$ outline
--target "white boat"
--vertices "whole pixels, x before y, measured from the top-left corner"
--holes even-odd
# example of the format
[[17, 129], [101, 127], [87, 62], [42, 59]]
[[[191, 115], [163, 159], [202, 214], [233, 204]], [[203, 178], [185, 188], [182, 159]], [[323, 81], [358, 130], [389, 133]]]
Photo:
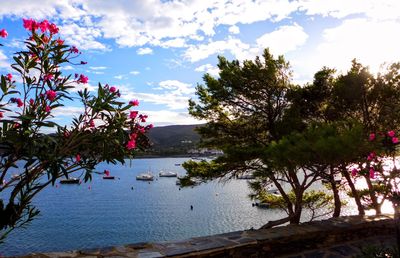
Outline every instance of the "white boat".
[[150, 173], [142, 173], [136, 176], [136, 180], [147, 181], [152, 181], [154, 180], [154, 176]]
[[238, 174], [237, 179], [247, 179], [245, 180], [250, 179], [255, 179], [255, 176], [252, 174], [241, 174], [243, 175], [239, 175]]
[[159, 174], [160, 177], [177, 177], [177, 173], [169, 171], [161, 171]]
[[62, 179], [60, 180], [60, 184], [79, 184], [80, 182], [81, 181], [77, 178], [70, 178], [66, 179]]

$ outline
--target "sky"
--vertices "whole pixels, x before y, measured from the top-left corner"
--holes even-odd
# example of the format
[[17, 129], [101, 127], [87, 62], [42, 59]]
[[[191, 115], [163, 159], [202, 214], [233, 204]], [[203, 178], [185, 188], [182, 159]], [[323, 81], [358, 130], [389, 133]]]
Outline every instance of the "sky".
[[[0, 48], [0, 73], [14, 72], [10, 69], [13, 53], [20, 50], [28, 33], [22, 28], [22, 18], [46, 19], [58, 25], [61, 36], [68, 44], [76, 46], [83, 53], [79, 59], [89, 63], [84, 66], [64, 66], [63, 73], [83, 73], [89, 77], [88, 89], [94, 90], [99, 82], [117, 87], [125, 101], [137, 98], [140, 102], [139, 111], [149, 115], [148, 121], [156, 126], [201, 123], [187, 113], [188, 99], [195, 98], [195, 86], [202, 83], [202, 78], [205, 73], [218, 77], [217, 56], [221, 55], [231, 60], [252, 60], [267, 47], [275, 56], [284, 55], [291, 65], [293, 72], [293, 82], [300, 84], [311, 82], [314, 74], [325, 65], [344, 73], [350, 66], [353, 58], [370, 67], [371, 72], [377, 72], [383, 63], [400, 62], [400, 0], [298, 0], [294, 1], [280, 0], [89, 0], [0, 0], [0, 28], [8, 30], [9, 36], [1, 42], [4, 46]], [[66, 124], [81, 110], [79, 104], [73, 102], [55, 111], [55, 118]]]

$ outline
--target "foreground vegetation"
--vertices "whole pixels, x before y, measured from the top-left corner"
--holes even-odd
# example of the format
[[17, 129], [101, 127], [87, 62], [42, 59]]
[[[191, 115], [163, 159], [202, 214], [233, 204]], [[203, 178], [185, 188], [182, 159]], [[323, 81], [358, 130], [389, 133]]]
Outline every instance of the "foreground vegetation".
[[[390, 200], [397, 208], [398, 202], [398, 175], [394, 160], [398, 143], [397, 133], [400, 128], [400, 64], [396, 63], [387, 66], [386, 70], [376, 75], [371, 74], [366, 67], [354, 60], [351, 68], [346, 74], [339, 74], [333, 69], [325, 67], [315, 74], [313, 82], [302, 86], [296, 85], [292, 82], [290, 67], [283, 57], [274, 58], [267, 49], [262, 57], [258, 57], [253, 61], [229, 61], [223, 57], [219, 57], [219, 78], [214, 78], [208, 74], [204, 75], [204, 85], [199, 85], [196, 92], [198, 100], [191, 100], [189, 112], [193, 116], [207, 121], [206, 125], [197, 129], [202, 137], [202, 146], [222, 150], [224, 155], [210, 162], [187, 162], [183, 165], [188, 172], [188, 178], [199, 177], [208, 180], [219, 178], [231, 178], [251, 172], [256, 178], [251, 184], [253, 191], [253, 197], [270, 203], [286, 212], [288, 217], [266, 223], [265, 228], [289, 222], [296, 224], [300, 222], [302, 213], [306, 209], [311, 210], [314, 218], [326, 211], [321, 205], [331, 204], [330, 214], [334, 217], [340, 216], [343, 202], [338, 192], [345, 191], [355, 200], [359, 214], [365, 214], [366, 209], [373, 209], [380, 215], [383, 200]], [[311, 187], [322, 180], [330, 190], [331, 196], [319, 191], [310, 191]], [[270, 189], [277, 189], [279, 197], [274, 196], [270, 193]], [[361, 181], [365, 182], [365, 189], [357, 185]]]
[[[84, 61], [75, 61], [81, 54], [76, 47], [66, 45], [58, 35], [59, 30], [56, 25], [45, 20], [40, 22], [24, 19], [23, 24], [29, 35], [25, 42], [25, 49], [15, 54], [12, 66], [13, 74], [1, 75], [0, 88], [0, 154], [0, 241], [14, 228], [23, 226], [34, 218], [39, 212], [31, 203], [32, 199], [47, 186], [53, 185], [60, 176], [68, 178], [73, 174], [86, 181], [90, 179], [98, 162], [124, 163], [124, 158], [133, 156], [137, 150], [147, 146], [147, 138], [145, 134], [152, 126], [143, 126], [147, 116], [139, 114], [133, 108], [139, 104], [136, 99], [126, 103], [120, 101], [120, 92], [113, 86], [99, 84], [96, 94], [89, 93], [82, 85], [88, 83], [88, 77], [82, 74], [68, 75], [61, 74], [63, 65], [85, 65]], [[57, 124], [56, 110], [62, 112], [61, 107], [72, 103], [70, 101], [81, 101], [82, 113], [74, 118], [70, 126], [62, 126]], [[7, 37], [7, 32], [3, 29], [0, 36]]]

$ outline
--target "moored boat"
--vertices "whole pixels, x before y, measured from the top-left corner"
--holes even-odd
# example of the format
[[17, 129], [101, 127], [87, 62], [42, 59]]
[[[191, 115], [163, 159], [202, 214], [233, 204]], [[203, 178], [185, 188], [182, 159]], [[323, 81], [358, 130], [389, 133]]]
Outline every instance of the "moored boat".
[[147, 181], [152, 181], [154, 180], [154, 176], [150, 173], [142, 173], [136, 176], [136, 180]]
[[161, 171], [159, 174], [160, 177], [177, 177], [177, 173], [176, 172], [166, 171]]
[[103, 179], [107, 179], [111, 180], [115, 179], [115, 177], [110, 175], [110, 171], [108, 170], [104, 170], [104, 174]]
[[79, 184], [79, 181], [81, 181], [77, 178], [65, 178], [67, 179], [62, 179], [60, 180], [60, 184]]

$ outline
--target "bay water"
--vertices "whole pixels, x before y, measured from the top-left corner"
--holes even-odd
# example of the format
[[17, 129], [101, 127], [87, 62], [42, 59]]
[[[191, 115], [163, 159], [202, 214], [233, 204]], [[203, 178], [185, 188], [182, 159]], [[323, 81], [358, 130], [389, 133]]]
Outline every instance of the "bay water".
[[40, 215], [33, 220], [26, 228], [14, 230], [0, 246], [0, 255], [22, 255], [34, 252], [51, 252], [121, 245], [138, 242], [176, 240], [253, 228], [258, 228], [270, 220], [281, 218], [286, 215], [280, 211], [272, 209], [261, 209], [252, 206], [252, 202], [248, 196], [250, 192], [246, 180], [231, 180], [227, 182], [208, 182], [192, 188], [181, 188], [176, 185], [176, 178], [156, 178], [153, 182], [136, 181], [136, 175], [151, 170], [156, 175], [162, 170], [175, 172], [179, 175], [184, 175], [185, 171], [180, 165], [189, 158], [154, 158], [152, 159], [135, 159], [131, 161], [127, 160], [125, 165], [98, 164], [97, 171], [110, 170], [110, 174], [115, 176], [115, 180], [104, 180], [101, 175], [94, 174], [92, 181], [78, 185], [64, 185], [56, 184], [45, 189], [35, 197], [34, 204], [41, 210]]

